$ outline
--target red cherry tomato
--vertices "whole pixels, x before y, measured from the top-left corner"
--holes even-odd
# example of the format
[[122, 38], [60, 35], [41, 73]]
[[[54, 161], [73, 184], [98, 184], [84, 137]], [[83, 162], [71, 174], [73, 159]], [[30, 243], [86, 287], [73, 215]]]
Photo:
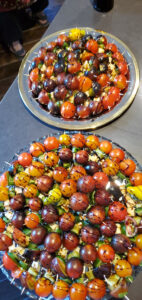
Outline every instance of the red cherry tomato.
[[70, 118], [74, 117], [76, 110], [76, 108], [74, 104], [70, 102], [67, 101], [65, 102], [61, 105], [61, 116], [66, 119], [70, 119]]
[[118, 163], [124, 159], [125, 155], [124, 151], [118, 148], [116, 148], [112, 150], [109, 154], [110, 158], [114, 161]]
[[87, 50], [93, 53], [93, 54], [97, 53], [98, 49], [98, 44], [95, 40], [91, 39], [86, 43], [86, 46]]
[[47, 51], [45, 47], [41, 47], [38, 52], [38, 57], [42, 60], [44, 60], [44, 58], [46, 54]]
[[54, 70], [54, 66], [48, 66], [46, 69], [46, 74], [47, 78], [50, 78], [52, 75]]
[[1, 217], [0, 219], [0, 233], [4, 231], [5, 229], [5, 223]]
[[133, 160], [129, 159], [126, 159], [121, 162], [120, 163], [119, 168], [120, 166], [120, 171], [122, 171], [126, 176], [130, 176], [135, 170], [136, 169], [136, 165]]
[[82, 61], [83, 62], [87, 60], [91, 60], [90, 59], [93, 55], [93, 53], [89, 52], [85, 51], [87, 52], [83, 52], [81, 59]]
[[68, 41], [68, 37], [64, 34], [60, 34], [57, 38], [57, 44], [62, 47], [65, 41], [66, 43]]
[[93, 176], [94, 181], [95, 179], [95, 187], [99, 189], [104, 188], [105, 188], [109, 180], [108, 176], [103, 172], [96, 172]]
[[124, 220], [127, 215], [127, 208], [120, 202], [114, 201], [110, 206], [109, 204], [109, 209], [108, 214], [111, 219], [116, 222], [120, 222]]
[[101, 150], [107, 154], [110, 153], [111, 149], [112, 151], [112, 146], [111, 142], [110, 142], [106, 140], [105, 140], [101, 142], [99, 147], [100, 147]]
[[115, 44], [111, 43], [108, 43], [106, 46], [106, 50], [109, 50], [113, 52], [113, 53], [117, 52], [117, 48]]
[[114, 58], [118, 60], [119, 61], [125, 61], [125, 60], [122, 54], [118, 51], [116, 52], [111, 56]]
[[121, 96], [120, 95], [120, 91], [118, 87], [111, 87], [109, 90], [108, 95], [112, 95], [114, 97], [114, 101], [117, 102], [119, 101]]
[[114, 260], [115, 255], [115, 251], [114, 250], [110, 245], [104, 244], [100, 246], [98, 250], [98, 254], [100, 259], [101, 260], [105, 263], [108, 263]]
[[68, 65], [68, 72], [72, 74], [79, 72], [81, 68], [81, 64], [77, 61], [75, 60], [74, 60], [70, 61], [70, 63]]
[[121, 74], [126, 75], [128, 72], [128, 66], [126, 62], [124, 61], [119, 61], [117, 64], [119, 70]]
[[102, 73], [104, 74], [100, 74], [97, 78], [97, 82], [103, 87], [108, 86], [109, 82], [110, 82], [109, 78], [106, 74]]
[[58, 149], [59, 145], [59, 142], [56, 137], [52, 136], [53, 137], [47, 137], [44, 141], [44, 145], [47, 151], [52, 151], [50, 150]]
[[17, 266], [15, 262], [10, 258], [6, 252], [5, 253], [3, 256], [3, 261], [4, 267], [8, 270], [15, 271], [13, 270], [17, 269]]
[[142, 173], [137, 172], [133, 173], [130, 177], [130, 182], [133, 183], [131, 184], [135, 186], [142, 185]]
[[117, 87], [121, 90], [124, 90], [125, 89], [127, 85], [127, 81], [126, 77], [122, 74], [121, 75], [117, 75], [114, 79], [114, 83], [116, 87]]
[[39, 78], [39, 69], [38, 68], [34, 68], [30, 73], [30, 80], [33, 82], [37, 82], [38, 84]]
[[24, 167], [25, 167], [29, 166], [32, 162], [32, 157], [30, 153], [24, 152], [22, 153], [18, 156], [18, 160], [19, 164], [23, 166]]
[[103, 106], [105, 110], [110, 109], [115, 105], [115, 101], [113, 95], [111, 94], [109, 95], [105, 95], [102, 100], [103, 104]]
[[8, 185], [8, 171], [4, 172], [0, 177], [0, 186], [5, 187]]

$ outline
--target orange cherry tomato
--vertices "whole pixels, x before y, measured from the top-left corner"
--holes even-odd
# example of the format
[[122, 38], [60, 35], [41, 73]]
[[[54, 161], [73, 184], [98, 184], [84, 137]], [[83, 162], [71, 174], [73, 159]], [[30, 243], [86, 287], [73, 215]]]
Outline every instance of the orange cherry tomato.
[[106, 74], [102, 73], [104, 74], [100, 74], [97, 78], [97, 82], [103, 87], [109, 86], [108, 85], [110, 81], [109, 78]]
[[120, 222], [124, 220], [125, 220], [125, 218], [127, 215], [127, 209], [121, 202], [115, 201], [113, 203], [109, 205], [109, 209], [108, 214], [111, 219], [115, 222]]
[[114, 79], [114, 82], [115, 86], [119, 88], [120, 90], [124, 90], [125, 89], [127, 85], [127, 81], [126, 77], [122, 74], [119, 74], [121, 75], [117, 75]]
[[4, 172], [0, 177], [0, 186], [5, 187], [8, 185], [8, 173], [9, 175], [8, 171]]
[[30, 152], [32, 156], [37, 157], [40, 155], [42, 155], [45, 151], [45, 149], [43, 145], [39, 142], [36, 142], [30, 145]]
[[19, 164], [23, 166], [24, 167], [26, 167], [30, 165], [32, 161], [32, 157], [30, 153], [24, 152], [22, 153], [18, 156], [18, 160]]
[[38, 296], [41, 297], [48, 297], [49, 293], [50, 294], [52, 290], [52, 285], [50, 281], [44, 278], [39, 278], [36, 283], [35, 287], [35, 291]]
[[84, 51], [81, 58], [82, 62], [87, 61], [85, 60], [90, 60], [90, 59], [93, 55], [93, 53], [85, 51]]
[[8, 188], [6, 187], [0, 186], [0, 201], [4, 201], [8, 200], [9, 196], [8, 198]]
[[90, 298], [94, 300], [98, 300], [102, 298], [103, 298], [106, 293], [106, 291], [105, 282], [102, 280], [96, 278], [92, 280], [87, 284], [87, 286], [88, 294]]
[[128, 72], [128, 66], [126, 62], [124, 61], [119, 61], [117, 64], [119, 70], [121, 74], [126, 75]]
[[55, 299], [60, 300], [65, 299], [67, 296], [69, 291], [69, 287], [67, 283], [61, 280], [57, 281], [53, 284], [52, 294]]
[[118, 260], [115, 265], [115, 271], [118, 276], [122, 277], [126, 277], [131, 276], [132, 272], [132, 268], [128, 261], [126, 260]]
[[136, 167], [136, 165], [133, 160], [129, 159], [126, 159], [122, 161], [122, 163], [121, 161], [119, 165], [120, 171], [121, 171], [127, 176], [129, 176], [135, 171]]
[[19, 279], [22, 274], [23, 271], [19, 268], [16, 269], [12, 271], [11, 272], [11, 276], [16, 279]]
[[114, 148], [109, 154], [110, 158], [114, 161], [118, 163], [124, 159], [125, 155], [124, 151], [118, 148]]
[[68, 176], [68, 172], [65, 168], [61, 167], [56, 167], [53, 172], [53, 177], [55, 181], [60, 182], [64, 181], [67, 177]]
[[98, 147], [99, 147], [100, 144], [99, 139], [97, 136], [93, 135], [89, 135], [86, 139], [86, 146], [92, 150], [94, 150]]
[[65, 102], [61, 105], [61, 116], [66, 119], [69, 119], [74, 117], [76, 110], [76, 108], [74, 104], [67, 101]]
[[34, 68], [30, 73], [30, 76], [29, 74], [31, 82], [35, 82], [38, 83], [39, 79], [39, 69], [38, 68]]
[[5, 229], [5, 225], [6, 227], [5, 223], [1, 217], [0, 219], [0, 233], [4, 231]]
[[42, 60], [44, 60], [44, 58], [46, 54], [46, 52], [47, 52], [45, 47], [41, 47], [38, 52], [38, 57]]
[[32, 214], [28, 214], [25, 219], [25, 224], [28, 228], [33, 229], [37, 227], [38, 227], [39, 223], [40, 223], [40, 219], [38, 215], [34, 213], [30, 213]]
[[54, 66], [48, 66], [46, 69], [46, 74], [47, 78], [50, 78], [53, 74], [54, 70]]
[[138, 266], [142, 261], [142, 251], [139, 249], [135, 247], [132, 247], [134, 248], [128, 250], [128, 256], [127, 258], [129, 263], [132, 265]]
[[29, 184], [30, 179], [29, 175], [24, 172], [19, 172], [21, 173], [17, 173], [14, 178], [14, 182], [16, 186], [23, 187], [27, 186], [28, 182]]
[[101, 189], [105, 188], [109, 180], [108, 176], [103, 172], [96, 172], [95, 174], [94, 172], [93, 178], [95, 182], [95, 187], [99, 189], [103, 188]]
[[81, 64], [77, 61], [75, 60], [73, 60], [69, 62], [68, 67], [68, 72], [72, 74], [79, 72], [81, 68]]
[[85, 92], [89, 90], [92, 86], [92, 80], [89, 78], [85, 76], [81, 76], [80, 78], [79, 76], [79, 90], [83, 92]]
[[61, 183], [60, 188], [63, 195], [63, 196], [67, 197], [71, 197], [73, 193], [74, 194], [77, 190], [77, 185], [75, 181], [71, 179], [66, 179], [68, 180], [65, 180]]
[[137, 248], [140, 248], [138, 249], [142, 250], [142, 234], [140, 234], [136, 236], [136, 240], [135, 241]]
[[119, 101], [121, 96], [120, 95], [120, 91], [118, 87], [111, 87], [109, 90], [108, 95], [111, 95], [116, 103], [117, 102]]
[[85, 300], [87, 295], [87, 289], [85, 285], [80, 283], [73, 283], [71, 287], [70, 286], [69, 296], [70, 294], [70, 299], [73, 300]]
[[118, 51], [114, 53], [113, 53], [112, 57], [118, 60], [119, 61], [125, 61], [125, 60], [122, 54]]
[[106, 154], [110, 153], [111, 149], [112, 151], [112, 146], [111, 142], [110, 142], [106, 140], [105, 140], [101, 142], [99, 147], [101, 150], [102, 151], [106, 153]]
[[73, 166], [73, 167], [70, 172], [70, 178], [76, 181], [83, 176], [87, 175], [86, 174], [86, 170], [81, 166], [77, 165], [78, 166]]
[[75, 134], [74, 134], [71, 139], [71, 142], [72, 146], [80, 148], [84, 148], [83, 147], [85, 144], [85, 139], [84, 135], [83, 135], [79, 133]]
[[98, 44], [95, 40], [91, 39], [88, 41], [87, 41], [86, 45], [85, 45], [88, 50], [89, 51], [93, 53], [93, 54], [97, 53], [98, 49]]
[[57, 138], [53, 136], [51, 137], [47, 137], [44, 141], [44, 145], [47, 151], [52, 151], [50, 150], [58, 149], [59, 145], [59, 142]]
[[47, 165], [45, 166], [51, 167], [56, 166], [59, 160], [59, 156], [54, 152], [46, 152], [43, 157], [43, 162]]
[[7, 252], [5, 252], [5, 254], [3, 256], [3, 261], [4, 267], [8, 270], [15, 271], [13, 270], [17, 269], [17, 266], [15, 262], [8, 256]]
[[56, 47], [57, 43], [58, 42], [52, 41], [48, 43], [46, 47], [48, 51], [54, 51], [52, 50]]
[[134, 172], [136, 173], [131, 174], [130, 178], [130, 182], [133, 183], [131, 184], [135, 186], [142, 185], [142, 173], [138, 172]]
[[98, 250], [98, 254], [100, 259], [101, 260], [105, 263], [108, 263], [114, 260], [115, 254], [114, 250], [110, 245], [104, 244], [100, 246]]
[[38, 190], [36, 185], [32, 184], [28, 185], [24, 188], [24, 189], [23, 193], [26, 198], [33, 198], [37, 196]]
[[111, 94], [109, 95], [105, 95], [102, 100], [103, 106], [106, 111], [108, 109], [109, 110], [115, 105], [115, 101], [113, 95]]
[[113, 176], [117, 174], [119, 169], [119, 165], [115, 162], [111, 160], [108, 158], [104, 161], [103, 160], [102, 167], [102, 171], [108, 175], [109, 176]]
[[109, 50], [113, 52], [113, 53], [117, 52], [117, 48], [115, 44], [111, 43], [108, 43], [106, 46], [106, 50]]

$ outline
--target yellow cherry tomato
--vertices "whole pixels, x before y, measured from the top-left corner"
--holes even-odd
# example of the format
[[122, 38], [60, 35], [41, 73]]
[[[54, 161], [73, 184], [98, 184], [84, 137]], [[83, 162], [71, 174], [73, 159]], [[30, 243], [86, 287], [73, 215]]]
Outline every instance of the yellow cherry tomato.
[[9, 196], [8, 198], [8, 188], [6, 187], [0, 186], [0, 201], [4, 201], [8, 200]]
[[63, 135], [60, 135], [59, 139], [59, 143], [62, 145], [68, 146], [69, 144], [70, 146], [71, 140], [70, 136], [66, 134], [61, 134]]
[[30, 179], [29, 175], [24, 172], [19, 172], [21, 173], [16, 174], [14, 178], [14, 182], [16, 186], [23, 187], [24, 187], [29, 183]]
[[132, 268], [130, 264], [127, 260], [118, 260], [116, 263], [115, 267], [115, 271], [118, 276], [123, 277], [131, 276], [132, 272]]
[[29, 184], [31, 185], [27, 185], [24, 189], [24, 193], [23, 191], [25, 197], [28, 198], [32, 198], [37, 196], [38, 189], [37, 189], [36, 185], [32, 184]]

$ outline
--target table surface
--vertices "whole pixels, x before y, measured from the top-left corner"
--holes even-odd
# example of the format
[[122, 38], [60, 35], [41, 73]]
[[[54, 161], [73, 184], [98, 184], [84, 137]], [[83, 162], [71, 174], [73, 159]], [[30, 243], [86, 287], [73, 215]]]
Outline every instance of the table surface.
[[[66, 0], [59, 12], [44, 35], [46, 35], [65, 28], [80, 26], [86, 26], [106, 31], [115, 35], [127, 44], [135, 55], [138, 62], [139, 68], [141, 71], [142, 67], [141, 51], [142, 41], [141, 27], [142, 28], [142, 0], [115, 0], [115, 4], [113, 10], [108, 13], [100, 13], [94, 10], [89, 0]], [[8, 161], [14, 153], [37, 138], [52, 133], [59, 131], [59, 130], [44, 124], [34, 117], [26, 109], [21, 101], [18, 89], [17, 79], [16, 79], [4, 97], [0, 105], [0, 170], [4, 165], [4, 161]], [[96, 133], [107, 137], [118, 143], [128, 150], [138, 161], [142, 165], [142, 157], [141, 153], [142, 143], [142, 123], [141, 119], [142, 113], [142, 98], [141, 75], [140, 73], [140, 87], [134, 101], [129, 109], [120, 117], [118, 119], [102, 128], [95, 130]], [[0, 299], [18, 299], [19, 293], [14, 287], [10, 287], [8, 282], [2, 281], [0, 284]], [[142, 273], [131, 288], [130, 287], [129, 296], [130, 300], [138, 300], [142, 299], [141, 295], [142, 289], [140, 285], [142, 278]], [[19, 299], [23, 299], [22, 295]]]

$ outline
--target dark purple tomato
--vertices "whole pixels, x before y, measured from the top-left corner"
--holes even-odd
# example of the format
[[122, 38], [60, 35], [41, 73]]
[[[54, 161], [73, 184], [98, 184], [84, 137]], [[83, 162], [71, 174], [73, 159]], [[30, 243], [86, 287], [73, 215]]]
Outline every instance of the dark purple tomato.
[[82, 177], [78, 179], [77, 184], [77, 188], [79, 192], [85, 193], [89, 193], [93, 191], [95, 187], [95, 182], [93, 178], [94, 177], [88, 176], [82, 176]]
[[24, 214], [21, 212], [15, 212], [12, 218], [12, 223], [16, 228], [21, 229], [22, 228], [24, 224], [25, 218]]
[[59, 257], [54, 257], [52, 260], [51, 265], [51, 269], [53, 273], [57, 274], [62, 277], [63, 277], [67, 276], [66, 272], [65, 268], [66, 269], [65, 263], [64, 260], [63, 260]]
[[95, 97], [100, 96], [101, 92], [101, 85], [97, 82], [93, 82], [92, 85], [93, 90], [95, 95]]
[[40, 261], [41, 265], [45, 268], [48, 268], [50, 265], [53, 258], [53, 256], [47, 251], [42, 251], [40, 255]]
[[99, 171], [99, 166], [97, 162], [93, 161], [88, 161], [86, 165], [85, 164], [85, 169], [89, 175], [93, 175], [95, 173]]
[[124, 198], [123, 194], [122, 194], [120, 189], [118, 185], [117, 186], [114, 182], [110, 182], [108, 189], [107, 189], [109, 193], [113, 195], [115, 199], [115, 200], [119, 200], [120, 198], [123, 199]]
[[31, 235], [31, 241], [34, 243], [40, 245], [38, 244], [42, 244], [46, 235], [46, 229], [40, 226], [32, 230]]
[[44, 58], [44, 62], [46, 66], [52, 65], [53, 63], [56, 58], [56, 54], [52, 52], [48, 52]]
[[44, 175], [40, 177], [37, 179], [37, 186], [38, 190], [40, 190], [42, 192], [48, 192], [52, 187], [53, 183], [53, 179], [47, 175]]
[[110, 277], [111, 273], [111, 264], [107, 263], [108, 264], [102, 264], [101, 266], [94, 268], [93, 272], [95, 277], [100, 279], [103, 280], [104, 280], [105, 276], [106, 278]]
[[111, 244], [111, 245], [115, 251], [115, 252], [120, 254], [128, 251], [128, 250], [131, 246], [131, 242], [129, 238], [126, 236], [122, 234], [116, 234], [112, 237]]
[[72, 61], [73, 61], [79, 58], [79, 54], [78, 51], [70, 51], [67, 57], [67, 58], [69, 62]]
[[74, 99], [74, 103], [76, 106], [79, 105], [84, 104], [84, 103], [87, 99], [87, 95], [86, 94], [82, 92], [77, 92], [79, 93], [75, 94]]
[[65, 83], [64, 82], [66, 76], [65, 72], [61, 72], [63, 73], [59, 73], [57, 76], [56, 81], [57, 85], [61, 85]]
[[93, 224], [100, 224], [104, 221], [105, 217], [105, 211], [103, 207], [98, 205], [96, 206], [90, 207], [92, 208], [88, 211], [87, 216], [88, 220]]
[[33, 97], [38, 97], [39, 93], [41, 92], [42, 88], [41, 84], [37, 83], [38, 82], [33, 82], [31, 88]]
[[102, 206], [108, 206], [111, 201], [111, 196], [106, 190], [100, 189], [102, 190], [97, 190], [95, 194], [95, 199], [96, 203]]
[[99, 61], [96, 55], [94, 54], [95, 55], [91, 57], [90, 60], [92, 64], [92, 68], [93, 67], [96, 69], [98, 69], [99, 65]]
[[81, 237], [83, 241], [84, 242], [89, 244], [93, 244], [93, 243], [97, 242], [100, 236], [100, 234], [98, 230], [98, 229], [92, 227], [88, 225], [84, 226], [81, 230]]
[[42, 89], [38, 96], [38, 102], [43, 105], [47, 105], [49, 101], [49, 97], [47, 91], [46, 91], [43, 89]]
[[85, 119], [89, 117], [90, 115], [90, 110], [89, 106], [82, 105], [78, 105], [76, 111], [77, 115], [79, 119]]
[[54, 71], [56, 75], [60, 73], [64, 72], [65, 65], [64, 65], [63, 61], [58, 61], [60, 62], [56, 62], [54, 66]]
[[59, 220], [59, 224], [60, 228], [64, 231], [68, 231], [73, 228], [73, 227], [75, 223], [75, 219], [74, 215], [69, 212], [70, 213], [64, 213], [64, 214], [60, 216]]
[[77, 163], [82, 164], [84, 165], [88, 163], [88, 155], [87, 151], [83, 150], [78, 151], [75, 155], [75, 159]]
[[104, 220], [100, 227], [100, 228], [102, 235], [104, 235], [108, 237], [110, 237], [114, 235], [116, 231], [116, 223], [115, 225], [114, 221], [110, 220]]
[[77, 76], [76, 76], [69, 74], [65, 77], [64, 83], [67, 89], [72, 90], [77, 90], [79, 86], [79, 82]]
[[62, 242], [61, 243], [61, 238], [59, 234], [57, 233], [52, 232], [54, 233], [49, 233], [46, 237], [44, 243], [46, 249], [49, 253], [53, 253], [57, 251], [60, 247]]
[[64, 85], [58, 85], [54, 90], [54, 97], [58, 100], [64, 100], [66, 96], [67, 92], [67, 90]]
[[73, 157], [73, 154], [71, 150], [67, 148], [62, 148], [59, 152], [59, 158], [64, 162], [71, 162]]
[[97, 252], [95, 247], [93, 245], [88, 244], [84, 246], [83, 246], [80, 251], [80, 255], [82, 260], [86, 263], [92, 263], [96, 260], [97, 256]]
[[71, 278], [75, 279], [80, 277], [83, 271], [83, 264], [81, 260], [77, 258], [72, 258], [69, 260], [68, 261], [66, 265], [66, 269], [67, 275]]
[[35, 211], [39, 211], [41, 209], [42, 205], [42, 200], [41, 202], [40, 198], [36, 197], [35, 198], [31, 198], [28, 203], [28, 207], [29, 206], [31, 210]]
[[101, 100], [99, 101], [90, 101], [89, 106], [91, 113], [92, 116], [95, 116], [103, 112], [104, 109], [102, 101]]
[[89, 199], [87, 195], [79, 192], [75, 193], [71, 196], [70, 201], [70, 206], [72, 210], [78, 211], [82, 211], [84, 210], [88, 207], [89, 203]]
[[25, 202], [24, 197], [22, 194], [18, 194], [16, 195], [12, 198], [10, 200], [10, 208], [14, 210], [19, 210], [23, 208]]
[[51, 100], [50, 100], [48, 104], [48, 108], [49, 112], [53, 115], [59, 115], [60, 113], [60, 108], [56, 103]]
[[45, 223], [50, 224], [54, 222], [58, 221], [58, 214], [57, 210], [54, 206], [50, 204], [51, 205], [45, 206], [43, 207], [42, 212], [42, 219], [43, 219]]
[[29, 273], [25, 271], [21, 274], [20, 279], [22, 286], [28, 289], [33, 290], [35, 286], [36, 282], [36, 280], [34, 276], [33, 276]]
[[71, 232], [68, 232], [64, 234], [63, 243], [64, 247], [68, 250], [71, 251], [73, 250], [78, 246], [79, 242], [79, 238], [76, 234]]
[[92, 68], [91, 70], [85, 72], [85, 76], [89, 77], [92, 81], [95, 81], [97, 77], [97, 72], [96, 68]]
[[44, 89], [48, 92], [49, 92], [53, 91], [56, 85], [55, 81], [51, 79], [46, 79], [43, 84], [44, 84]]

